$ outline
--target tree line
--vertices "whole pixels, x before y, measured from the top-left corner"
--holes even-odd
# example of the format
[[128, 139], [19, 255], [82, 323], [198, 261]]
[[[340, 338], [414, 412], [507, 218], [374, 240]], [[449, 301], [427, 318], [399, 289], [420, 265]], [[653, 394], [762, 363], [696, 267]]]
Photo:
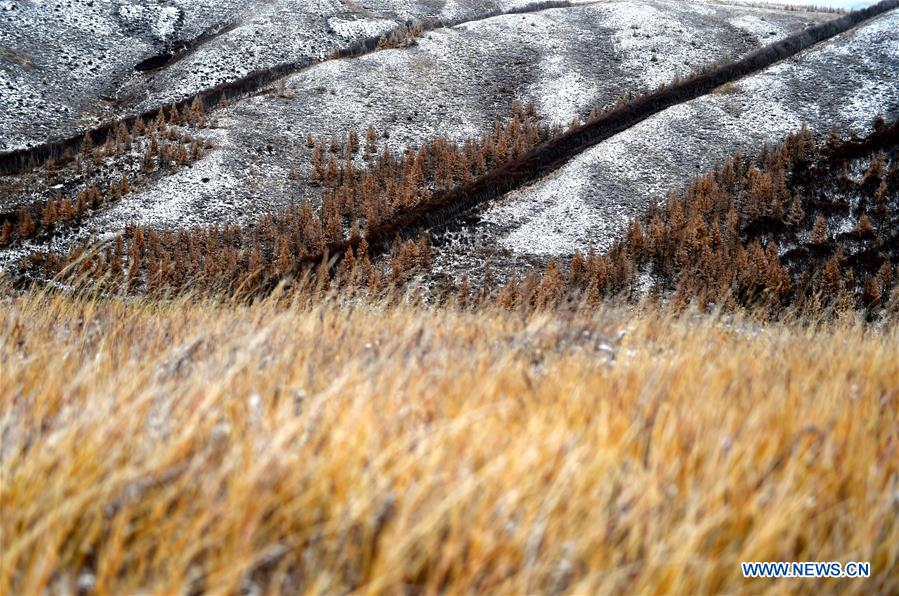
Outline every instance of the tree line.
[[[764, 147], [756, 161], [736, 154], [645, 215], [630, 222], [625, 235], [603, 254], [577, 252], [567, 265], [552, 261], [541, 276], [535, 273], [508, 283], [496, 293], [499, 303], [509, 308], [542, 306], [580, 300], [595, 303], [611, 296], [668, 298], [676, 305], [695, 304], [702, 306], [764, 305], [778, 310], [785, 307], [808, 308], [841, 305], [875, 310], [885, 307], [899, 310], [899, 122], [888, 126], [879, 118], [870, 137], [843, 141], [834, 130], [825, 141], [817, 141], [805, 126], [776, 147]], [[853, 176], [849, 166], [863, 166], [861, 175]], [[648, 280], [650, 288], [640, 288], [642, 280]]]
[[208, 147], [207, 143], [189, 131], [206, 125], [206, 108], [198, 98], [193, 103], [181, 112], [174, 106], [167, 112], [160, 110], [155, 118], [146, 123], [139, 117], [130, 128], [121, 122], [107, 137], [103, 145], [95, 145], [92, 135], [88, 133], [81, 142], [77, 153], [66, 150], [58, 160], [48, 159], [43, 165], [41, 173], [49, 179], [62, 178], [87, 180], [82, 189], [67, 197], [58, 191], [54, 197], [40, 203], [21, 207], [16, 211], [6, 215], [0, 228], [0, 248], [8, 248], [27, 240], [49, 237], [63, 228], [78, 225], [97, 210], [115, 203], [132, 190], [132, 182], [126, 170], [115, 180], [104, 183], [90, 180], [100, 177], [102, 167], [111, 164], [113, 169], [122, 167], [129, 154], [141, 154], [139, 171], [145, 174], [165, 168], [186, 166], [200, 159]]
[[[818, 308], [839, 303], [871, 310], [899, 307], [899, 154], [899, 124], [877, 120], [869, 137], [843, 140], [834, 130], [827, 139], [817, 140], [805, 126], [775, 147], [764, 147], [754, 160], [735, 154], [644, 215], [631, 221], [624, 236], [603, 254], [578, 252], [565, 262], [552, 260], [542, 272], [533, 271], [499, 285], [487, 270], [476, 285], [465, 278], [456, 286], [438, 291], [437, 299], [452, 298], [462, 304], [496, 304], [509, 309], [554, 308], [564, 304], [594, 305], [610, 298], [640, 299], [648, 297], [680, 305], [712, 306], [763, 305], [773, 308]], [[395, 235], [384, 259], [373, 259], [366, 232], [379, 213], [404, 208], [402, 187], [411, 188], [407, 201], [423, 201], [436, 188], [449, 187], [511, 158], [553, 131], [537, 124], [535, 110], [516, 104], [513, 118], [482, 139], [458, 145], [441, 138], [397, 156], [380, 148], [372, 128], [362, 138], [352, 132], [344, 141], [308, 139], [317, 160], [338, 165], [311, 170], [313, 183], [322, 185], [327, 205], [317, 215], [308, 200], [266, 217], [250, 230], [231, 225], [173, 231], [131, 228], [100, 252], [77, 247], [66, 255], [34, 255], [27, 264], [52, 276], [66, 270], [68, 276], [104, 281], [110, 287], [163, 295], [185, 291], [254, 293], [271, 289], [285, 279], [302, 280], [310, 288], [380, 296], [429, 271], [432, 257], [427, 235], [405, 240]], [[303, 258], [346, 234], [343, 253], [313, 264]], [[370, 168], [360, 174], [348, 157], [361, 151]]]
[[[23, 261], [21, 270], [52, 277], [64, 271], [92, 279], [107, 279], [118, 284], [126, 270], [129, 291], [176, 292], [182, 289], [269, 289], [286, 277], [299, 277], [308, 269], [329, 261], [327, 255], [361, 265], [365, 271], [351, 276], [359, 284], [378, 288], [381, 280], [399, 281], [415, 271], [425, 270], [430, 259], [428, 242], [423, 237], [390, 235], [388, 268], [378, 270], [365, 264], [371, 262], [368, 242], [384, 235], [401, 215], [430, 202], [435, 194], [439, 195], [516, 160], [560, 130], [541, 124], [535, 108], [515, 101], [509, 121], [497, 123], [487, 136], [458, 143], [440, 136], [417, 149], [409, 148], [399, 153], [392, 152], [371, 126], [362, 137], [357, 131], [330, 140], [307, 138], [312, 160], [308, 185], [321, 188], [322, 204], [317, 210], [307, 196], [279, 211], [263, 215], [255, 225], [245, 228], [228, 224], [173, 231], [128, 227], [116, 242], [96, 252], [87, 246], [76, 246], [66, 254], [34, 253]], [[334, 262], [324, 272], [345, 271], [348, 265]], [[366, 168], [356, 167], [360, 152]]]

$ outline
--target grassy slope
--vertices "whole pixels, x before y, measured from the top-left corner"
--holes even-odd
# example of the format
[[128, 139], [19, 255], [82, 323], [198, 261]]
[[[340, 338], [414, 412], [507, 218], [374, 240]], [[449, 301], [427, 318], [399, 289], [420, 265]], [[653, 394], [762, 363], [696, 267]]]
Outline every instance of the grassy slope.
[[[656, 314], [608, 308], [591, 315], [476, 313], [406, 307], [289, 308], [272, 300], [250, 307], [199, 303], [96, 302], [31, 294], [0, 301], [0, 507], [0, 592], [8, 594], [93, 586], [101, 593], [272, 590], [397, 592], [404, 586], [453, 591], [692, 592], [826, 589], [889, 593], [898, 591], [899, 526], [895, 513], [899, 464], [899, 328], [894, 322], [879, 330], [845, 321], [815, 327]], [[745, 560], [870, 560], [873, 574], [869, 580], [743, 580], [738, 563]]]

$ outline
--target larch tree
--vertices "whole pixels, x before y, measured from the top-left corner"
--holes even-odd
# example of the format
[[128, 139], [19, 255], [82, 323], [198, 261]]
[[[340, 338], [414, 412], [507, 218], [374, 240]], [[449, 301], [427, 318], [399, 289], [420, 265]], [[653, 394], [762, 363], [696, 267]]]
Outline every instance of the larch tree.
[[805, 213], [802, 207], [800, 195], [796, 194], [793, 198], [792, 202], [786, 216], [786, 223], [792, 228], [796, 228], [805, 220]]
[[870, 238], [875, 233], [868, 217], [865, 213], [862, 213], [852, 233], [858, 238]]
[[811, 233], [810, 240], [813, 245], [822, 246], [827, 244], [829, 240], [829, 235], [826, 221], [823, 214], [819, 214], [816, 219]]
[[349, 154], [356, 154], [359, 150], [360, 144], [360, 140], [358, 132], [354, 128], [348, 134], [347, 145], [347, 149]]
[[827, 294], [833, 294], [839, 291], [840, 287], [841, 270], [840, 255], [834, 255], [826, 261], [821, 278], [821, 290]]
[[366, 142], [365, 149], [365, 154], [369, 159], [378, 153], [378, 135], [373, 125], [370, 125], [366, 132], [365, 138]]

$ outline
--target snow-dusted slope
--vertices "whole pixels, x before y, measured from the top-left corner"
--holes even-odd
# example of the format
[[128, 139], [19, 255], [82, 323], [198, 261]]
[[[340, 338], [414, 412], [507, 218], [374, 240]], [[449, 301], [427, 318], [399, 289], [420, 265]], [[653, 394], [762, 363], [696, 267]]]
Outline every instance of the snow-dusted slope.
[[7, 150], [69, 134], [125, 107], [128, 102], [117, 98], [115, 83], [130, 76], [136, 63], [157, 52], [175, 39], [192, 39], [209, 29], [239, 17], [246, 4], [230, 0], [181, 0], [165, 2], [59, 0], [51, 1], [21, 0], [1, 0], [0, 6], [0, 150]]
[[816, 134], [824, 134], [836, 123], [844, 132], [863, 133], [878, 113], [899, 117], [899, 11], [893, 11], [869, 24], [746, 79], [725, 90], [670, 109], [583, 153], [556, 173], [530, 187], [511, 194], [485, 212], [475, 235], [485, 234], [503, 248], [522, 255], [565, 257], [580, 249], [605, 249], [621, 233], [626, 221], [665, 197], [667, 190], [681, 187], [697, 174], [736, 151], [755, 152], [764, 142], [775, 142], [807, 122]]
[[[383, 51], [358, 58], [324, 62], [285, 79], [284, 84], [216, 113], [222, 131], [213, 174], [205, 184], [178, 187], [190, 198], [178, 204], [188, 206], [174, 219], [186, 224], [236, 219], [249, 224], [262, 211], [277, 208], [301, 196], [310, 158], [304, 139], [307, 132], [327, 138], [374, 125], [396, 151], [441, 134], [459, 140], [488, 131], [496, 119], [507, 117], [514, 99], [534, 102], [547, 119], [565, 123], [588, 112], [593, 105], [609, 105], [623, 92], [635, 92], [708, 64], [738, 57], [769, 39], [800, 29], [823, 16], [716, 7], [652, 0], [629, 0], [497, 17], [427, 34], [416, 47]], [[146, 202], [136, 197], [130, 217], [150, 224], [162, 221], [154, 211], [158, 194], [171, 191], [164, 181], [145, 190]], [[769, 23], [769, 32], [760, 38], [744, 25], [748, 21]], [[230, 184], [233, 176], [243, 180], [243, 184]]]
[[[101, 121], [189, 96], [201, 90], [286, 61], [314, 62], [358, 39], [381, 34], [410, 19], [429, 17], [464, 19], [524, 4], [519, 0], [497, 0], [483, 1], [375, 0], [359, 3], [346, 0], [167, 0], [156, 2], [137, 0], [0, 0], [0, 152], [72, 135]], [[136, 73], [133, 66], [170, 48], [173, 43], [199, 41], [184, 57], [156, 71]]]
[[[548, 120], [566, 123], [595, 105], [606, 106], [625, 92], [637, 92], [714, 62], [725, 62], [830, 16], [821, 13], [791, 12], [669, 0], [621, 0], [480, 20], [426, 34], [415, 47], [382, 51], [359, 58], [327, 61], [298, 72], [259, 94], [210, 115], [216, 127], [207, 133], [216, 145], [201, 161], [170, 176], [140, 184], [120, 203], [87, 222], [77, 234], [56, 240], [56, 247], [93, 235], [102, 236], [119, 231], [130, 221], [168, 227], [235, 221], [251, 223], [263, 212], [281, 207], [309, 192], [304, 183], [310, 158], [305, 133], [326, 137], [373, 124], [395, 150], [440, 134], [459, 139], [487, 130], [495, 119], [507, 116], [513, 100], [533, 101]], [[478, 268], [485, 253], [518, 263], [571, 254], [576, 248], [603, 247], [619, 232], [622, 222], [734, 149], [752, 150], [764, 139], [774, 141], [805, 118], [821, 129], [837, 116], [860, 126], [895, 99], [895, 84], [889, 75], [896, 62], [896, 15], [892, 15], [742, 82], [728, 91], [671, 109], [584, 154], [555, 175], [489, 209], [458, 245], [443, 248], [437, 266], [451, 270]], [[169, 67], [148, 75], [130, 73], [113, 85], [119, 91], [133, 85], [134, 105], [174, 96], [290, 54], [317, 55], [358, 36], [368, 36], [416, 13], [461, 18], [489, 7], [482, 3], [373, 1], [364, 4], [321, 1], [325, 9], [310, 15], [308, 3], [291, 14], [287, 0], [223, 11], [214, 21], [238, 23]], [[234, 62], [223, 59], [230, 44], [259, 51]], [[278, 43], [305, 19], [304, 32], [286, 45]], [[24, 120], [1, 114], [0, 125]], [[502, 9], [524, 3], [502, 2]]]

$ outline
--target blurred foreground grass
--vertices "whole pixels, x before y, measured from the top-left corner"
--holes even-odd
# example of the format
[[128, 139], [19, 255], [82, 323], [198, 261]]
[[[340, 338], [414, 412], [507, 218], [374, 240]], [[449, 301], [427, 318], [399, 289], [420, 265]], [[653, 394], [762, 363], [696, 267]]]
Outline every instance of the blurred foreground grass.
[[[167, 303], [8, 293], [0, 302], [0, 541], [0, 594], [129, 593], [425, 592], [576, 593], [818, 591], [899, 593], [899, 327], [894, 322], [877, 329], [847, 320], [821, 324], [777, 323], [608, 307], [587, 315], [556, 313], [522, 315], [487, 309], [475, 312], [412, 306], [298, 306], [272, 299], [249, 306], [184, 299]], [[740, 561], [802, 561], [871, 561], [872, 577], [860, 580], [745, 580]]]

